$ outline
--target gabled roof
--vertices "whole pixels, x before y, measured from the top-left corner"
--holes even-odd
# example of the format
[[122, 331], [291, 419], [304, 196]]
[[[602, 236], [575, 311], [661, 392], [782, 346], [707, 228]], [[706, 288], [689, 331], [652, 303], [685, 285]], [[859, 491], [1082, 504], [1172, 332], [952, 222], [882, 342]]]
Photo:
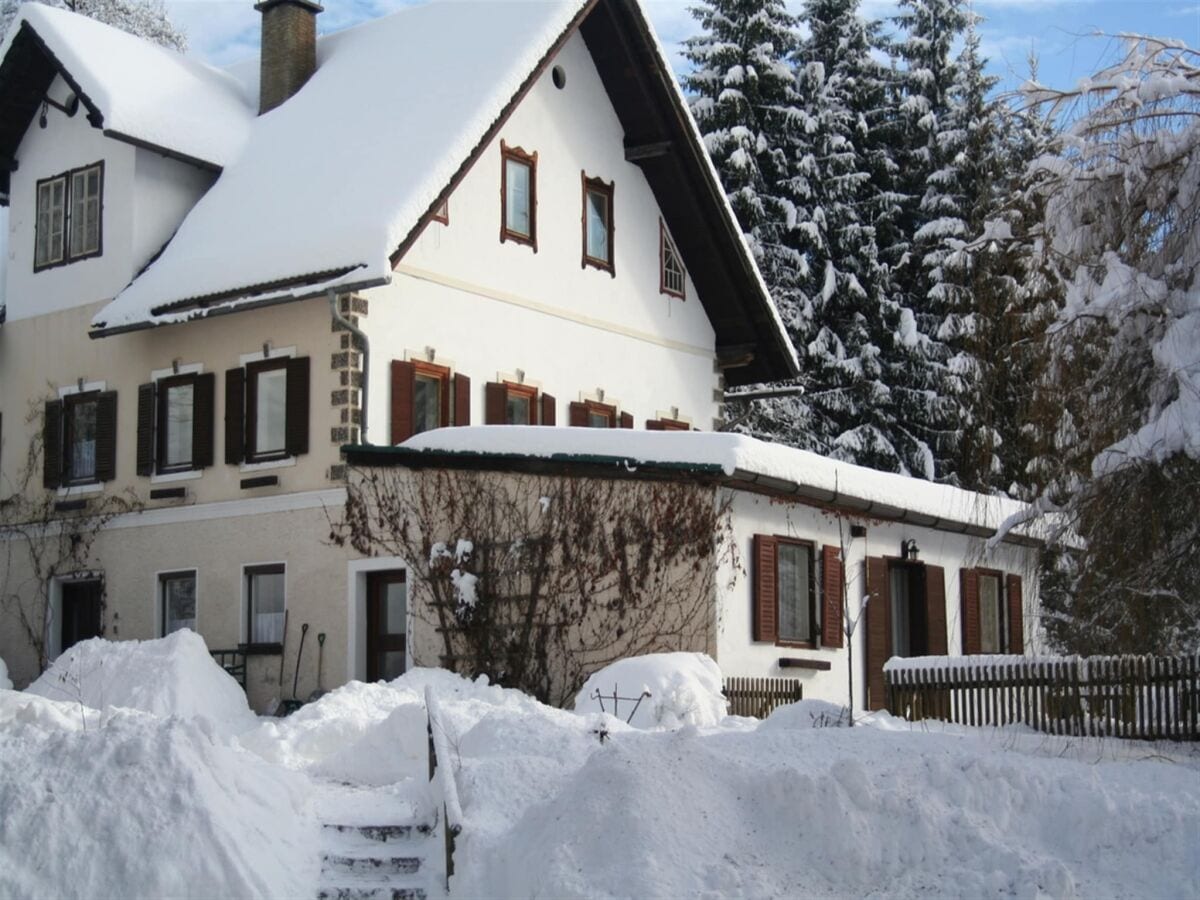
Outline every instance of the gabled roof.
[[[40, 9], [23, 14], [25, 39], [9, 41], [14, 74], [37, 62], [32, 50], [43, 43], [64, 75], [77, 70], [88, 110], [134, 123], [133, 138], [146, 141], [156, 97], [140, 96], [166, 72], [211, 108], [215, 88], [225, 86], [232, 110], [219, 114], [238, 122], [240, 148], [217, 162], [224, 171], [191, 211], [161, 254], [94, 318], [92, 335], [99, 336], [387, 282], [396, 264], [436, 209], [467, 172], [557, 50], [578, 30], [587, 44], [625, 132], [627, 157], [642, 166], [717, 334], [718, 355], [742, 364], [726, 371], [730, 385], [778, 379], [797, 374], [797, 359], [734, 218], [666, 58], [636, 0], [457, 0], [418, 6], [319, 39], [317, 72], [296, 95], [264, 116], [247, 118], [247, 103], [233, 78], [70, 13]], [[183, 143], [190, 130], [176, 121], [154, 137], [160, 146]], [[0, 87], [10, 59], [0, 61]], [[108, 47], [121, 63], [105, 63]], [[205, 159], [195, 147], [178, 152]], [[0, 126], [9, 127], [11, 118], [0, 111]]]
[[[237, 82], [224, 72], [81, 15], [35, 3], [23, 4], [0, 51], [0, 161], [11, 162], [56, 75], [62, 75], [80, 100], [78, 113], [110, 136], [216, 170], [230, 163], [242, 148], [256, 111]], [[7, 197], [9, 166], [4, 166], [0, 191]]]

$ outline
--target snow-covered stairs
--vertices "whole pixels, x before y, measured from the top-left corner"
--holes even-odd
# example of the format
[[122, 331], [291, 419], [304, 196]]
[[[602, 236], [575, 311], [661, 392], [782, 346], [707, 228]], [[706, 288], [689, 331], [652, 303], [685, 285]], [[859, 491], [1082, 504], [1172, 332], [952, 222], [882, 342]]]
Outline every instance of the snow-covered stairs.
[[434, 826], [416, 812], [419, 806], [394, 788], [370, 789], [328, 784], [324, 786], [318, 799], [318, 811], [321, 821], [321, 867], [318, 900], [435, 900], [444, 896], [439, 842], [434, 839]]

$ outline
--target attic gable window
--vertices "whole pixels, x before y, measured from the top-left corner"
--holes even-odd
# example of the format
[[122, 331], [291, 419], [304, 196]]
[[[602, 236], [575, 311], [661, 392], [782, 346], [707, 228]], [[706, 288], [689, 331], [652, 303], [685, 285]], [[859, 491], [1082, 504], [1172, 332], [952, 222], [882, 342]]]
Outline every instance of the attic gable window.
[[660, 218], [660, 292], [681, 299], [686, 299], [685, 294], [686, 273], [677, 249], [666, 228], [665, 224]]
[[502, 164], [501, 183], [501, 242], [510, 241], [528, 245], [537, 251], [536, 220], [536, 181], [537, 153], [527, 153], [522, 149], [508, 146], [502, 140], [501, 145]]
[[590, 266], [604, 270], [615, 276], [614, 253], [614, 230], [613, 207], [614, 183], [606, 183], [598, 178], [590, 178], [582, 172], [583, 215], [583, 267]]
[[36, 225], [34, 271], [100, 255], [102, 251], [102, 227], [103, 161], [38, 181], [36, 188]]

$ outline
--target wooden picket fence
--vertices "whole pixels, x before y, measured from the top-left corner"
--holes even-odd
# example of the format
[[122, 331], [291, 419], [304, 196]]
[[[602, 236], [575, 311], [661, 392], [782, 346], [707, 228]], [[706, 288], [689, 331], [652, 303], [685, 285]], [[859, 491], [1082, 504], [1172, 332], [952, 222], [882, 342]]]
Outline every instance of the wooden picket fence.
[[726, 677], [723, 682], [723, 692], [729, 703], [729, 714], [751, 717], [765, 718], [777, 707], [793, 703], [802, 699], [802, 684], [798, 679], [761, 677]]
[[1051, 734], [1200, 741], [1200, 654], [1176, 657], [1131, 656], [1037, 658], [986, 656], [892, 659], [884, 666], [888, 710], [911, 720], [937, 719], [970, 726], [996, 726], [1019, 722]]

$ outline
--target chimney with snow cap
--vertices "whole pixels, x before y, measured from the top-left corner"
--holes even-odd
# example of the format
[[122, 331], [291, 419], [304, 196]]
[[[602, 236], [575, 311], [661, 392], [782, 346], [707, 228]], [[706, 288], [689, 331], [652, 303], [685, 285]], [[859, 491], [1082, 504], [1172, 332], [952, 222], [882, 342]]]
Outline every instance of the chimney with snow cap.
[[262, 14], [260, 65], [260, 115], [280, 105], [300, 90], [316, 69], [316, 17], [324, 8], [312, 0], [262, 0], [254, 8]]

